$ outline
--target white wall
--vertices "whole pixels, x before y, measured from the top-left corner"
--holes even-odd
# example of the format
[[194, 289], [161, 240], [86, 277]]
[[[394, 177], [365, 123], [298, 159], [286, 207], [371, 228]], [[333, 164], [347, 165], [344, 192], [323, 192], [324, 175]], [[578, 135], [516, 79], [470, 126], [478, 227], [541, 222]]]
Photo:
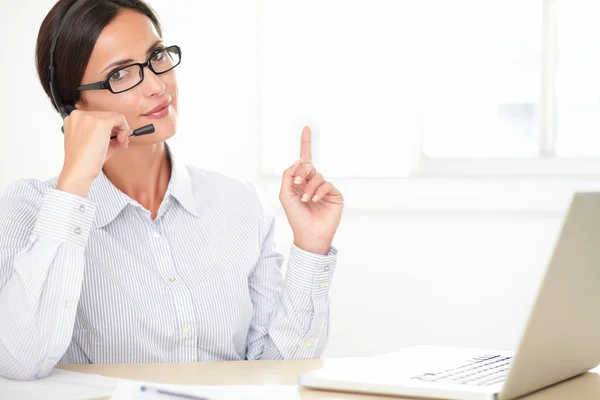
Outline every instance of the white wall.
[[[331, 342], [326, 355], [335, 356], [367, 355], [400, 348], [416, 343], [450, 344], [513, 349], [560, 225], [561, 214], [428, 213], [410, 211], [388, 212], [347, 209], [334, 244], [340, 249], [338, 268], [332, 290]], [[256, 1], [240, 0], [199, 1], [169, 0], [149, 0], [161, 17], [167, 43], [180, 44], [184, 50], [183, 63], [178, 69], [182, 109], [180, 129], [171, 146], [184, 161], [254, 181], [263, 187], [269, 200], [277, 207], [277, 194], [259, 175], [258, 67], [256, 33]], [[5, 38], [0, 71], [4, 86], [0, 100], [2, 149], [0, 153], [0, 190], [19, 177], [50, 177], [59, 174], [63, 156], [60, 118], [52, 109], [35, 76], [33, 53], [38, 28], [53, 0], [0, 0], [0, 37]], [[281, 209], [277, 208], [279, 247], [286, 254], [291, 241], [291, 233]]]

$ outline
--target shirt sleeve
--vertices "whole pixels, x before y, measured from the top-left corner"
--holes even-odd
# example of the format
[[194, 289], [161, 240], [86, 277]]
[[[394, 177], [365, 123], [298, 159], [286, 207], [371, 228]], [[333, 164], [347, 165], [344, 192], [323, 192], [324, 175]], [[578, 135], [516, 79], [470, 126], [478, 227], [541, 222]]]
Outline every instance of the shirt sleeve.
[[261, 228], [263, 238], [260, 257], [249, 279], [249, 288], [255, 311], [248, 336], [247, 347], [247, 359], [292, 359], [317, 358], [321, 356], [327, 345], [329, 326], [329, 291], [337, 263], [337, 249], [333, 246], [327, 255], [314, 254], [303, 250], [294, 245], [291, 246], [285, 279], [280, 271], [283, 263], [283, 255], [276, 250], [274, 241], [275, 219], [271, 212], [263, 212]]
[[0, 201], [0, 322], [0, 375], [11, 379], [28, 380], [44, 377], [49, 374], [70, 344], [83, 277], [84, 263], [84, 254], [96, 209], [95, 204], [88, 199], [55, 189], [42, 189], [41, 183], [31, 180], [21, 180], [10, 186]]

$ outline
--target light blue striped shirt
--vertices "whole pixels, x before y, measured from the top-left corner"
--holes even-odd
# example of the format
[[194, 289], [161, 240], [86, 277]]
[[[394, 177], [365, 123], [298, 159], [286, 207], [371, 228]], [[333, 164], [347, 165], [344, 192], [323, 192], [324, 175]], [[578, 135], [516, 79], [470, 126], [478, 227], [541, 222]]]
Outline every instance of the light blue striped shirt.
[[47, 376], [57, 363], [111, 363], [188, 362], [222, 360], [315, 358], [321, 355], [326, 346], [328, 331], [329, 286], [336, 266], [336, 249], [332, 247], [328, 256], [309, 253], [291, 245], [285, 279], [280, 270], [283, 258], [274, 245], [274, 217], [265, 207], [253, 185], [218, 173], [179, 164], [174, 157], [170, 182], [155, 221], [148, 210], [120, 191], [101, 172], [92, 185], [87, 199], [56, 189], [57, 178], [48, 181], [20, 180], [10, 186], [0, 201], [0, 375], [15, 379], [32, 379]]

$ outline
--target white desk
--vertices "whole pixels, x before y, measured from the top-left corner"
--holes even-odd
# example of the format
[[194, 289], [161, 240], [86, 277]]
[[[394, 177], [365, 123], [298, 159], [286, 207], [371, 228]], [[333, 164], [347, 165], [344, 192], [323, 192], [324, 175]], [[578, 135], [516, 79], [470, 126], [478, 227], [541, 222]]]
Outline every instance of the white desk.
[[[322, 367], [328, 363], [327, 358], [318, 360], [256, 361], [193, 363], [153, 364], [88, 365], [62, 365], [57, 368], [79, 372], [97, 374], [114, 377], [163, 383], [209, 385], [262, 384], [296, 384], [298, 375], [305, 372]], [[600, 375], [596, 373], [588, 373], [581, 376], [522, 398], [526, 400], [600, 400]], [[318, 400], [341, 399], [353, 400], [373, 398], [373, 395], [359, 395], [309, 390], [304, 389], [302, 393], [302, 399]], [[376, 399], [399, 399], [396, 397], [378, 397]]]

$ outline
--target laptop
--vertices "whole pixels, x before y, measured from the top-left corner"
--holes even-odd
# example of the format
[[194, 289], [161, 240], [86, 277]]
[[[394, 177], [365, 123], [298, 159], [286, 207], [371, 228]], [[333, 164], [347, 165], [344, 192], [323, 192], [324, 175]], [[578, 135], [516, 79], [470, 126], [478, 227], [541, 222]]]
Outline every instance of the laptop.
[[307, 388], [423, 398], [477, 400], [495, 400], [514, 399], [581, 374], [600, 364], [600, 193], [576, 193], [573, 197], [549, 263], [515, 352], [426, 346], [415, 346], [393, 353], [374, 357], [327, 360], [322, 369], [299, 375], [299, 384]]

